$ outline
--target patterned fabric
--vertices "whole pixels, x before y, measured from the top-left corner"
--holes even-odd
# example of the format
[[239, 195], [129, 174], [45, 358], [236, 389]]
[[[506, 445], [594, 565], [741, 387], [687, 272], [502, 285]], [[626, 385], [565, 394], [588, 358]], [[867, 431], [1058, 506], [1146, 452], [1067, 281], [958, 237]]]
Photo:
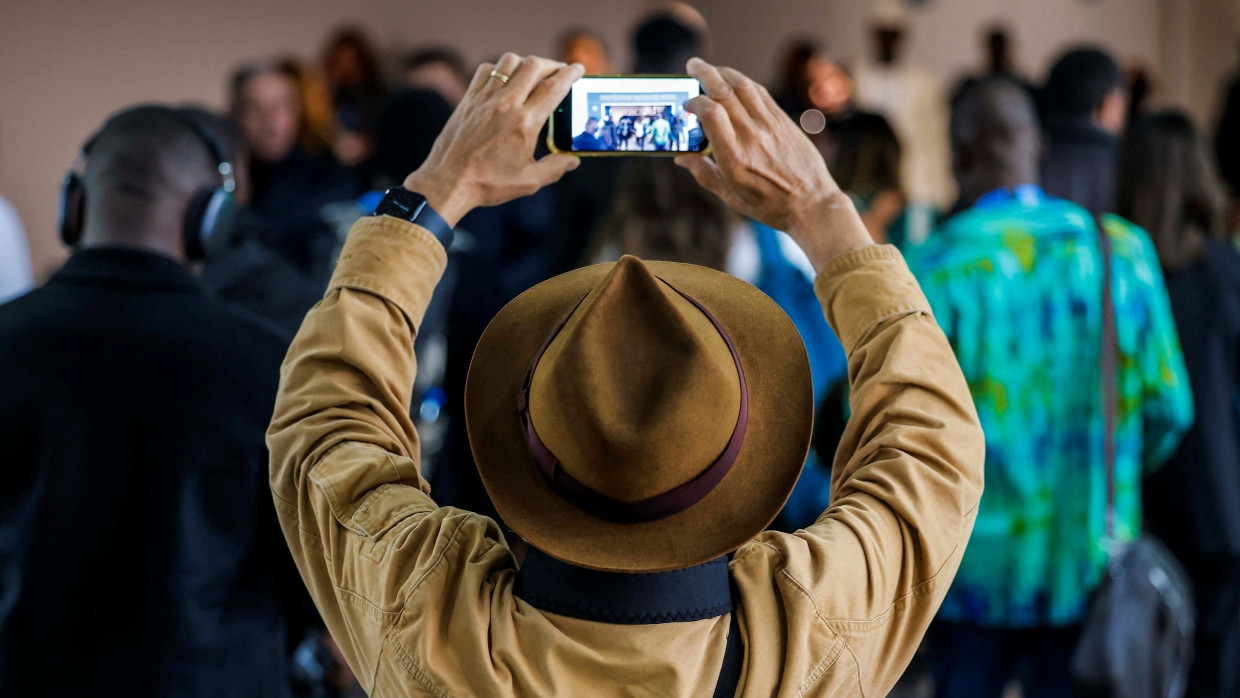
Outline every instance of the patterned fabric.
[[[1099, 361], [1101, 322], [1101, 265], [1093, 218], [1078, 205], [1018, 190], [1016, 196], [992, 197], [950, 219], [921, 246], [909, 252], [908, 259], [958, 357], [976, 403], [987, 441], [986, 479], [976, 527], [955, 583], [941, 609], [940, 619], [1010, 627], [1062, 625], [1081, 621], [1089, 596], [1104, 572], [1106, 494]], [[1140, 533], [1140, 482], [1143, 471], [1156, 467], [1171, 454], [1193, 417], [1190, 389], [1156, 254], [1145, 231], [1110, 215], [1103, 220], [1114, 250], [1112, 283], [1119, 341], [1117, 453], [1117, 537], [1125, 541]]]

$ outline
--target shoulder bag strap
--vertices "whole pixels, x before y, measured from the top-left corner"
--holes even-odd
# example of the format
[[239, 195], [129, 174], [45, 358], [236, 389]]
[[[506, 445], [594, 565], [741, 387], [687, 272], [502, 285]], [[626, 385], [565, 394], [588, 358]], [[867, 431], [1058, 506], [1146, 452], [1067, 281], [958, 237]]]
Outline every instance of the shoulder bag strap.
[[712, 698], [733, 698], [736, 694], [743, 665], [743, 643], [741, 637], [738, 617], [740, 608], [734, 608], [732, 612], [729, 627], [720, 674]]
[[1100, 364], [1101, 386], [1104, 423], [1103, 455], [1106, 472], [1106, 494], [1105, 533], [1108, 546], [1113, 542], [1116, 526], [1115, 497], [1116, 488], [1115, 477], [1115, 432], [1117, 424], [1117, 402], [1116, 375], [1118, 360], [1118, 343], [1115, 312], [1112, 293], [1112, 258], [1110, 241], [1101, 216], [1095, 216], [1103, 274], [1102, 293], [1102, 322]]

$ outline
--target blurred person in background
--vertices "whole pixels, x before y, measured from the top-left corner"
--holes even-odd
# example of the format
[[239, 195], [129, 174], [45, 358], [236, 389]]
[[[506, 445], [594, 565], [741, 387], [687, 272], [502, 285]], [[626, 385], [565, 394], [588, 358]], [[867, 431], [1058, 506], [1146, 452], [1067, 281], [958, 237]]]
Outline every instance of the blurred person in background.
[[948, 119], [948, 100], [937, 78], [926, 69], [909, 61], [904, 55], [910, 19], [904, 4], [898, 0], [879, 0], [871, 14], [870, 38], [874, 57], [857, 65], [854, 71], [856, 105], [862, 109], [879, 113], [886, 117], [899, 139], [903, 153], [901, 164], [901, 187], [908, 201], [914, 204], [908, 224], [908, 238], [913, 245], [924, 240], [933, 224], [933, 211], [946, 209], [952, 204], [955, 194], [951, 173], [947, 123]]
[[908, 241], [908, 224], [910, 219], [921, 220], [927, 216], [908, 214], [908, 203], [901, 186], [902, 147], [888, 120], [879, 114], [856, 108], [854, 82], [843, 67], [815, 44], [802, 41], [791, 45], [784, 62], [785, 88], [779, 101], [785, 110], [799, 122], [822, 154], [840, 187], [852, 196], [872, 236], [880, 243], [888, 242], [903, 247]]
[[1124, 130], [1127, 113], [1127, 100], [1124, 77], [1117, 62], [1106, 52], [1097, 48], [1083, 47], [1070, 50], [1055, 62], [1049, 73], [1042, 95], [1043, 125], [1047, 141], [1042, 159], [1042, 182], [1047, 193], [1079, 204], [1095, 215], [1114, 210], [1115, 165], [1119, 136]]
[[1215, 140], [1215, 153], [1218, 167], [1231, 199], [1231, 208], [1228, 224], [1228, 233], [1233, 236], [1240, 232], [1240, 70], [1233, 74], [1224, 90], [1221, 101], [1222, 107], [1218, 118]]
[[1031, 98], [1036, 100], [1037, 92], [1036, 87], [1018, 71], [1011, 46], [1012, 41], [1009, 29], [1002, 25], [994, 25], [983, 31], [981, 44], [985, 66], [978, 74], [966, 76], [952, 92], [952, 103], [963, 93], [965, 89], [975, 83], [993, 79], [1006, 79], [1021, 87]]
[[1176, 451], [1162, 468], [1147, 478], [1145, 485], [1145, 525], [1174, 551], [1190, 574], [1198, 613], [1193, 667], [1186, 695], [1204, 698], [1240, 696], [1240, 414], [1236, 405], [1240, 379], [1240, 254], [1224, 240], [1225, 198], [1210, 161], [1206, 145], [1185, 113], [1163, 110], [1134, 122], [1121, 145], [1118, 173], [1117, 213], [1148, 230], [1161, 263], [1191, 383], [1196, 419]]
[[[965, 209], [945, 221], [924, 244], [909, 251], [908, 260], [957, 356], [973, 395], [986, 438], [986, 483], [973, 536], [927, 641], [939, 696], [999, 698], [1014, 676], [1026, 698], [1072, 696], [1070, 663], [1090, 597], [1107, 571], [1105, 466], [1101, 456], [1104, 427], [1100, 372], [1102, 274], [1095, 218], [1077, 204], [1048, 196], [1038, 185], [1039, 129], [1034, 106], [1024, 90], [1008, 80], [991, 80], [969, 86], [956, 103], [951, 126], [956, 174]], [[1155, 250], [1145, 232], [1120, 217], [1102, 219], [1111, 242], [1115, 315], [1119, 346], [1119, 410], [1116, 429], [1116, 535], [1121, 541], [1134, 539], [1141, 531], [1141, 477], [1171, 455], [1192, 421], [1192, 396]]]
[[793, 40], [787, 44], [780, 65], [779, 86], [774, 92], [773, 97], [778, 105], [794, 119], [799, 119], [802, 112], [813, 107], [808, 98], [809, 86], [808, 62], [823, 51], [814, 39], [803, 38]]
[[463, 58], [453, 49], [441, 46], [433, 46], [409, 51], [401, 61], [401, 78], [405, 87], [412, 89], [428, 89], [439, 93], [454, 108], [464, 96], [467, 86], [467, 69]]
[[236, 126], [224, 116], [199, 108], [183, 110], [215, 136], [228, 153], [236, 183], [234, 197], [240, 209], [235, 229], [225, 238], [214, 240], [211, 251], [202, 262], [199, 277], [200, 284], [212, 296], [266, 319], [282, 331], [290, 342], [307, 312], [322, 296], [322, 288], [273, 249], [262, 243], [261, 220], [257, 220], [245, 209], [250, 199], [248, 158]]
[[20, 218], [15, 209], [4, 197], [0, 195], [0, 304], [33, 288], [34, 282], [30, 255], [26, 235]]
[[289, 694], [289, 656], [304, 624], [306, 591], [282, 542], [265, 477], [268, 455], [263, 436], [271, 414], [287, 339], [266, 324], [207, 296], [187, 268], [228, 216], [209, 221], [205, 200], [227, 202], [223, 147], [188, 114], [162, 106], [142, 105], [114, 114], [84, 146], [71, 180], [62, 237], [75, 251], [44, 286], [0, 307], [0, 456], [6, 478], [0, 496], [0, 687], [2, 695], [284, 696]]
[[369, 187], [373, 175], [372, 155], [374, 147], [372, 131], [374, 119], [387, 94], [387, 90], [377, 54], [366, 34], [358, 27], [347, 27], [336, 32], [329, 40], [323, 54], [323, 72], [333, 114], [333, 151], [340, 162], [354, 171], [361, 188]]
[[1128, 97], [1128, 106], [1125, 124], [1130, 125], [1150, 110], [1150, 103], [1155, 88], [1154, 79], [1151, 69], [1146, 65], [1134, 62], [1125, 69], [1125, 87]]
[[569, 64], [578, 63], [584, 67], [586, 75], [605, 75], [613, 72], [606, 44], [598, 33], [586, 28], [574, 28], [563, 33], [557, 44], [558, 48], [557, 55], [561, 61]]
[[300, 70], [291, 60], [254, 62], [237, 70], [230, 82], [231, 115], [239, 128], [249, 155], [250, 199], [247, 210], [256, 220], [265, 244], [279, 252], [302, 272], [317, 283], [326, 285], [338, 239], [335, 230], [327, 219], [326, 208], [333, 203], [352, 200], [361, 192], [349, 171], [337, 162], [327, 141], [311, 121], [312, 113], [303, 104], [307, 97]]

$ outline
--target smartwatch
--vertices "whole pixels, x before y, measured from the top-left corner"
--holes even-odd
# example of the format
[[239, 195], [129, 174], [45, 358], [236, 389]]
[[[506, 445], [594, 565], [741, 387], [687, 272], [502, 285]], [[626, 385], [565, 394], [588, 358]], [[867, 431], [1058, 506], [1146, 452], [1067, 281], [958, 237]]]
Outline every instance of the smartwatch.
[[454, 237], [454, 230], [428, 203], [424, 196], [397, 185], [387, 190], [375, 210], [373, 216], [387, 215], [416, 224], [431, 232], [447, 251]]

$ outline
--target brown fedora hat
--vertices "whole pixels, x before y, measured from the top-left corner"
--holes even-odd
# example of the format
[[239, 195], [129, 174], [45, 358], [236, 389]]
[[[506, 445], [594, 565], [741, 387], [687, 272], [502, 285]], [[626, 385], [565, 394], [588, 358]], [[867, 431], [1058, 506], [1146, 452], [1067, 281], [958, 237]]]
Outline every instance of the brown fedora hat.
[[760, 290], [725, 273], [697, 266], [624, 257], [619, 262], [578, 269], [530, 288], [500, 311], [479, 341], [467, 377], [465, 406], [470, 444], [483, 481], [503, 520], [534, 547], [565, 561], [596, 570], [659, 571], [692, 566], [731, 551], [766, 528], [780, 510], [799, 476], [810, 442], [813, 409], [810, 370], [802, 339], [784, 312]]

